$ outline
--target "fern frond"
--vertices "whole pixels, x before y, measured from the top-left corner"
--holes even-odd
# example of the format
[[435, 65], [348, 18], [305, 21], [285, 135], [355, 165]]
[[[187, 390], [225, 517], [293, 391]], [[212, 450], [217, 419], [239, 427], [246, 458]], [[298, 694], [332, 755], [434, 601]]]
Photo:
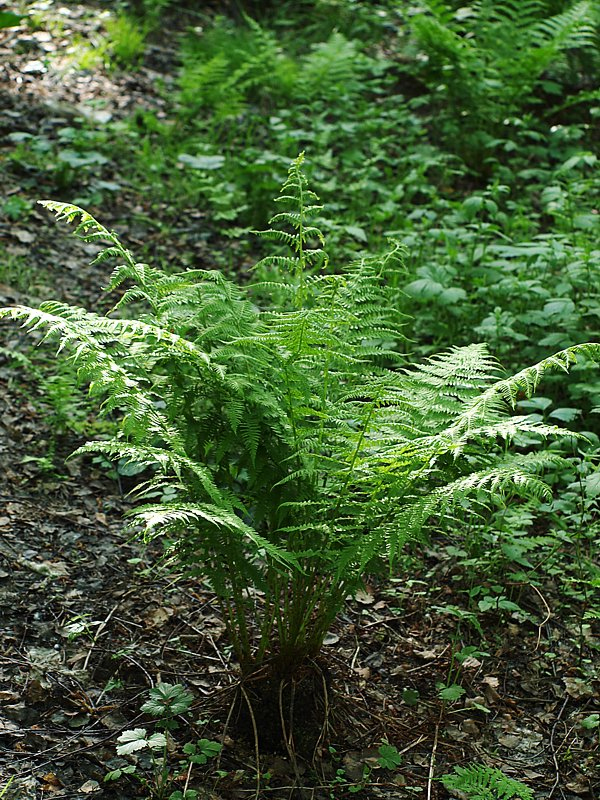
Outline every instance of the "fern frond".
[[234, 514], [218, 506], [209, 504], [193, 504], [173, 503], [142, 506], [135, 509], [129, 514], [143, 521], [145, 528], [145, 535], [149, 538], [156, 537], [158, 528], [160, 533], [177, 530], [191, 526], [208, 526], [234, 533], [253, 544], [256, 552], [262, 553], [283, 566], [298, 568], [296, 557], [291, 553], [279, 547], [268, 540]]
[[498, 409], [499, 400], [504, 402], [509, 408], [514, 408], [519, 398], [530, 398], [535, 391], [547, 372], [554, 371], [569, 372], [571, 367], [581, 358], [600, 361], [600, 344], [592, 343], [585, 343], [570, 347], [555, 354], [530, 367], [524, 369], [509, 378], [497, 382], [470, 403], [468, 408], [461, 416], [461, 425], [468, 427], [476, 420], [485, 418], [486, 414], [492, 410]]
[[524, 784], [505, 775], [501, 770], [478, 764], [472, 764], [466, 767], [456, 766], [453, 774], [444, 775], [441, 779], [444, 785], [448, 789], [464, 792], [470, 800], [512, 800], [517, 797], [521, 800], [533, 800], [534, 796], [532, 790]]

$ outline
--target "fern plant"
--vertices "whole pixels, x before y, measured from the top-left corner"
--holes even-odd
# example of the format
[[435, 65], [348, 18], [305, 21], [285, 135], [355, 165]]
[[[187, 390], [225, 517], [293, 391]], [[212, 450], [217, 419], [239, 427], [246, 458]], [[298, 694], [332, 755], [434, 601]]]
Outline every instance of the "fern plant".
[[441, 780], [446, 788], [458, 791], [464, 794], [468, 800], [513, 800], [517, 798], [521, 800], [533, 800], [534, 795], [531, 789], [521, 782], [508, 777], [499, 769], [477, 764], [472, 764], [465, 767], [458, 766], [454, 768], [454, 773], [443, 776]]
[[115, 234], [77, 206], [54, 202], [43, 203], [60, 218], [76, 224], [75, 233], [86, 241], [108, 244], [96, 260], [118, 259], [108, 289], [122, 289], [114, 310], [106, 316], [57, 302], [0, 309], [0, 317], [12, 319], [56, 342], [77, 367], [79, 380], [106, 412], [117, 412], [120, 430], [111, 439], [86, 443], [78, 453], [99, 453], [146, 468], [146, 480], [135, 489], [134, 523], [142, 523], [145, 537], [165, 536], [171, 557], [194, 574], [208, 576], [219, 602], [232, 646], [244, 675], [262, 669], [284, 679], [318, 653], [330, 624], [368, 569], [396, 563], [405, 542], [420, 535], [431, 519], [452, 516], [466, 502], [483, 511], [488, 497], [501, 493], [550, 498], [540, 473], [561, 458], [549, 450], [512, 451], [508, 446], [517, 435], [570, 436], [570, 432], [510, 414], [518, 398], [531, 395], [547, 370], [567, 370], [580, 357], [600, 358], [600, 345], [576, 345], [506, 379], [482, 344], [452, 349], [417, 366], [407, 366], [396, 274], [402, 270], [402, 253], [397, 245], [383, 258], [369, 258], [330, 272], [316, 220], [322, 208], [307, 187], [300, 155], [292, 164], [279, 201], [282, 209], [263, 236], [291, 249], [291, 255], [275, 254], [262, 261], [262, 282], [239, 287], [210, 269], [168, 273], [137, 262]]

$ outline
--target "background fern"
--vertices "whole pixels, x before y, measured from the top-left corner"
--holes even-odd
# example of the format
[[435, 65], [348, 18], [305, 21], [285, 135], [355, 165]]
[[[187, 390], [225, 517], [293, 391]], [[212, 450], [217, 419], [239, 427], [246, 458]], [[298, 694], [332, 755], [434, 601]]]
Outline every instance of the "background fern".
[[546, 91], [558, 101], [563, 93], [561, 84], [577, 83], [580, 59], [597, 58], [599, 17], [595, 3], [583, 0], [559, 11], [543, 0], [504, 0], [500, 3], [481, 0], [456, 11], [448, 2], [428, 2], [424, 13], [416, 15], [412, 24], [414, 35], [427, 55], [427, 62], [422, 71], [423, 78], [439, 97], [446, 99], [445, 112], [455, 115], [455, 145], [468, 133], [468, 145], [461, 148], [463, 155], [471, 148], [469, 159], [478, 158], [490, 137], [505, 137], [507, 118], [520, 116], [542, 101], [536, 90]]

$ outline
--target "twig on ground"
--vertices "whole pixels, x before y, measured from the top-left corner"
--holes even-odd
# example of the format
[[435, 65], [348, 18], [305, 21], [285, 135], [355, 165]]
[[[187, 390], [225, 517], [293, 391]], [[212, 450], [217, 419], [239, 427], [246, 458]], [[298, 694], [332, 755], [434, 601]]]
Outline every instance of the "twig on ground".
[[439, 735], [439, 731], [442, 719], [442, 711], [440, 711], [439, 719], [435, 727], [435, 732], [429, 767], [427, 786], [427, 800], [431, 800], [432, 792], [434, 769], [435, 769], [436, 755]]
[[554, 738], [556, 729], [568, 702], [569, 698], [567, 695], [559, 711], [551, 730], [549, 745], [553, 760], [555, 769], [555, 779], [548, 795], [548, 800], [552, 797], [558, 786], [560, 779], [560, 770], [557, 756], [557, 752], [554, 746]]

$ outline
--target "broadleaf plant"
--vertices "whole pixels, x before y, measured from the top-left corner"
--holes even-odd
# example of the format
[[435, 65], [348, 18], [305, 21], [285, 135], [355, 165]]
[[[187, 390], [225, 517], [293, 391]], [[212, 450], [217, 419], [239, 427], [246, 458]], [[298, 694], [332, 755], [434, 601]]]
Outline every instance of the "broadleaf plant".
[[[324, 637], [348, 595], [357, 589], [365, 572], [397, 561], [406, 542], [419, 536], [432, 520], [457, 515], [465, 503], [483, 512], [490, 497], [499, 494], [551, 498], [541, 473], [561, 457], [541, 445], [545, 437], [572, 436], [571, 432], [511, 413], [517, 400], [530, 396], [547, 370], [567, 371], [578, 358], [600, 359], [600, 345], [580, 344], [506, 378], [483, 344], [452, 349], [415, 366], [408, 365], [398, 289], [403, 253], [397, 244], [382, 258], [365, 258], [347, 267], [329, 268], [316, 220], [322, 209], [307, 187], [300, 156], [293, 162], [279, 200], [284, 210], [273, 219], [288, 230], [269, 229], [264, 236], [292, 249], [292, 256], [274, 255], [260, 263], [260, 281], [238, 286], [214, 270], [165, 272], [138, 262], [114, 234], [77, 206], [45, 201], [58, 218], [76, 224], [75, 233], [85, 241], [108, 243], [96, 260], [118, 259], [108, 289], [124, 288], [115, 309], [106, 316], [57, 302], [44, 302], [37, 308], [18, 306], [0, 310], [0, 317], [19, 320], [32, 331], [43, 330], [76, 365], [80, 382], [107, 412], [118, 411], [118, 431], [110, 440], [91, 442], [78, 449], [146, 467], [146, 480], [135, 489], [134, 524], [142, 522], [145, 538], [165, 537], [174, 562], [209, 580], [219, 602], [233, 651], [245, 676], [265, 667], [282, 680], [319, 652]], [[526, 451], [507, 447], [520, 433], [539, 436], [540, 446]]]

